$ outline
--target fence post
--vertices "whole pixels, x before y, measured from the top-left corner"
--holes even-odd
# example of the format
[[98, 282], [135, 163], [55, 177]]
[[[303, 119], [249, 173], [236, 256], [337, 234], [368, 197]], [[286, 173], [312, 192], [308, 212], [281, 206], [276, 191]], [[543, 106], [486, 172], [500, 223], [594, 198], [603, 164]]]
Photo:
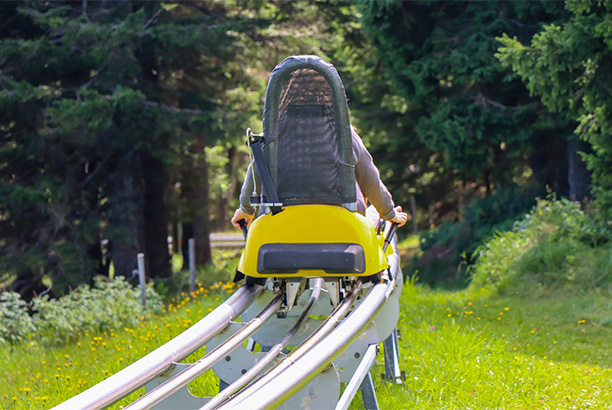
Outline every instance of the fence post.
[[146, 294], [145, 271], [145, 262], [143, 253], [137, 254], [138, 269], [139, 277], [139, 281], [141, 292], [141, 302], [143, 309], [146, 308]]
[[195, 254], [195, 241], [193, 237], [188, 240], [189, 252], [189, 259], [190, 281], [190, 293], [194, 293], [196, 289], [195, 274], [196, 261]]
[[411, 217], [412, 221], [412, 229], [414, 234], [418, 234], [417, 214], [415, 197], [414, 195], [410, 195], [409, 200]]

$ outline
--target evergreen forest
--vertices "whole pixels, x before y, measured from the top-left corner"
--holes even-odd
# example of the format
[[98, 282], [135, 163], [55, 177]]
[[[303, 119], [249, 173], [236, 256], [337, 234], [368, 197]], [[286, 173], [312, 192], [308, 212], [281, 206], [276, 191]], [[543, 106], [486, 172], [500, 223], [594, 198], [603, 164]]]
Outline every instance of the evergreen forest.
[[249, 159], [244, 137], [247, 126], [259, 133], [267, 78], [274, 66], [289, 55], [316, 54], [333, 63], [345, 84], [352, 121], [368, 147], [394, 200], [413, 216], [400, 236], [418, 235], [418, 250], [404, 260], [405, 275], [427, 284], [467, 284], [481, 244], [530, 211], [539, 198], [565, 198], [580, 203], [606, 239], [612, 216], [612, 27], [610, 3], [583, 0], [474, 2], [336, 0], [75, 1], [1, 1], [0, 5], [0, 290], [17, 292], [26, 301], [44, 293], [57, 298], [80, 286], [107, 276], [133, 278], [139, 252], [145, 255], [148, 278], [160, 283], [173, 277], [172, 254], [186, 254], [187, 239], [195, 238], [197, 266], [211, 263], [210, 233], [233, 230], [229, 222]]

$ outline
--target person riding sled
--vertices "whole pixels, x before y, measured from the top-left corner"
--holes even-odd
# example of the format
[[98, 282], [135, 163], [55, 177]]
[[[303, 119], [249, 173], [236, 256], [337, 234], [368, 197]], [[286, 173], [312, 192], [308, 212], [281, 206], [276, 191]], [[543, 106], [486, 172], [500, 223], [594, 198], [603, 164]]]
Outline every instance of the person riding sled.
[[[317, 56], [295, 56], [286, 59], [276, 67], [271, 76], [269, 84], [279, 85], [278, 99], [267, 97], [264, 112], [264, 154], [275, 169], [283, 169], [276, 175], [275, 187], [283, 204], [326, 203], [336, 203], [365, 216], [367, 201], [372, 204], [382, 219], [394, 222], [402, 227], [407, 221], [407, 215], [400, 206], [395, 206], [391, 195], [383, 182], [370, 154], [355, 129], [349, 122], [347, 107], [345, 114], [332, 103], [332, 95], [343, 95], [346, 108], [346, 97], [341, 83], [329, 83], [329, 78], [310, 68], [295, 69], [288, 78], [276, 79], [274, 73], [280, 73], [290, 64], [308, 67], [313, 64], [332, 70], [338, 76], [332, 65]], [[261, 181], [258, 171], [250, 163], [240, 193], [240, 207], [236, 209], [231, 221], [234, 226], [239, 227], [239, 221], [245, 219], [249, 226], [256, 214], [252, 203], [253, 197], [261, 194]], [[341, 199], [342, 184], [350, 184], [350, 178], [355, 188], [353, 199], [345, 203]], [[268, 106], [271, 100], [280, 107], [273, 114]], [[344, 144], [336, 142], [336, 133], [339, 137], [344, 134]], [[343, 174], [342, 168], [350, 168], [351, 172]], [[351, 175], [348, 179], [342, 175]]]

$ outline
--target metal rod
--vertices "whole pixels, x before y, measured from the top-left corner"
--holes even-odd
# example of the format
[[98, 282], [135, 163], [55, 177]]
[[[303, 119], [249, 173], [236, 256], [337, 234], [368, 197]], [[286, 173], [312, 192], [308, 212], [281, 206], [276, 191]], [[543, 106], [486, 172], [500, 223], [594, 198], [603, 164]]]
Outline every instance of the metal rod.
[[282, 302], [284, 295], [279, 294], [254, 318], [245, 325], [237, 332], [220, 345], [180, 373], [165, 382], [143, 396], [131, 404], [125, 407], [126, 410], [142, 410], [149, 409], [158, 404], [182, 388], [186, 386], [193, 380], [202, 374], [224, 358], [233, 350], [241, 344], [260, 328], [278, 309]]
[[157, 376], [168, 370], [173, 363], [182, 360], [197, 350], [228, 325], [230, 321], [239, 316], [256, 298], [263, 288], [258, 285], [245, 285], [240, 288], [229, 298], [212, 312], [184, 332], [131, 365], [76, 396], [55, 407], [54, 410], [97, 410], [107, 407], [138, 389]]
[[264, 158], [263, 149], [264, 142], [262, 138], [254, 138], [252, 135], [249, 139], [249, 144], [253, 157], [255, 167], [259, 175], [264, 199], [263, 202], [268, 202], [272, 204], [271, 208], [274, 214], [275, 214], [281, 211], [279, 204], [279, 199], [273, 180], [272, 176]]
[[252, 368], [204, 405], [198, 410], [208, 410], [213, 409], [224, 401], [258, 375], [268, 364], [274, 360], [288, 344], [302, 326], [315, 304], [319, 298], [322, 289], [323, 279], [318, 278], [315, 282], [311, 296], [307, 305], [290, 331], [285, 335], [281, 341], [271, 348], [269, 352], [256, 363]]
[[361, 388], [362, 399], [363, 399], [364, 410], [380, 410], [377, 399], [372, 378], [370, 373], [367, 373], [362, 383]]
[[368, 347], [363, 358], [349, 382], [336, 406], [335, 410], [347, 410], [352, 400], [372, 366], [377, 354], [377, 344], [373, 344]]
[[[237, 409], [252, 408], [265, 409], [278, 407], [312, 380], [321, 372], [355, 340], [365, 329], [383, 306], [388, 296], [388, 288], [394, 284], [386, 275], [381, 282], [373, 286], [369, 293], [345, 320], [332, 332], [320, 342], [311, 348], [296, 361], [292, 363], [283, 371], [265, 382], [265, 389], [258, 389], [252, 388], [253, 384], [239, 393], [223, 405], [221, 409]], [[287, 361], [288, 357], [283, 362]]]
[[145, 266], [144, 253], [137, 253], [137, 261], [139, 277], [139, 282], [141, 293], [141, 302], [143, 309], [146, 308], [146, 289]]
[[196, 260], [195, 239], [191, 237], [188, 241], [189, 257], [190, 284], [190, 293], [196, 292], [196, 283], [195, 279], [196, 267]]
[[395, 379], [396, 382], [400, 380], [401, 372], [399, 366], [399, 354], [397, 342], [397, 329], [394, 329], [392, 332], [383, 343], [384, 349], [385, 377], [391, 378]]

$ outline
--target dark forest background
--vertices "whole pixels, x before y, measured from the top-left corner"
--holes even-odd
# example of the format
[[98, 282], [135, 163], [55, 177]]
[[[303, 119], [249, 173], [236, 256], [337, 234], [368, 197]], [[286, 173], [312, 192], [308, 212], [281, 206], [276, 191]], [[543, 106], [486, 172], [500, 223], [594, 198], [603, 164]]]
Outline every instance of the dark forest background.
[[537, 197], [555, 195], [582, 202], [609, 224], [612, 214], [612, 4], [573, 0], [562, 2], [540, 1], [451, 2], [429, 1], [307, 1], [222, 0], [168, 1], [0, 1], [0, 290], [15, 290], [28, 299], [47, 290], [55, 297], [108, 272], [111, 260], [115, 275], [130, 277], [136, 266], [136, 253], [144, 253], [150, 278], [171, 277], [170, 252], [195, 237], [198, 266], [211, 261], [209, 233], [227, 230], [248, 160], [243, 131], [249, 126], [260, 133], [266, 80], [275, 65], [291, 54], [316, 54], [333, 63], [344, 81], [353, 123], [366, 142], [396, 203], [411, 211], [415, 224], [402, 233], [419, 233], [422, 253], [409, 263], [425, 283], [460, 279], [462, 266], [469, 265], [478, 244], [529, 210]]

